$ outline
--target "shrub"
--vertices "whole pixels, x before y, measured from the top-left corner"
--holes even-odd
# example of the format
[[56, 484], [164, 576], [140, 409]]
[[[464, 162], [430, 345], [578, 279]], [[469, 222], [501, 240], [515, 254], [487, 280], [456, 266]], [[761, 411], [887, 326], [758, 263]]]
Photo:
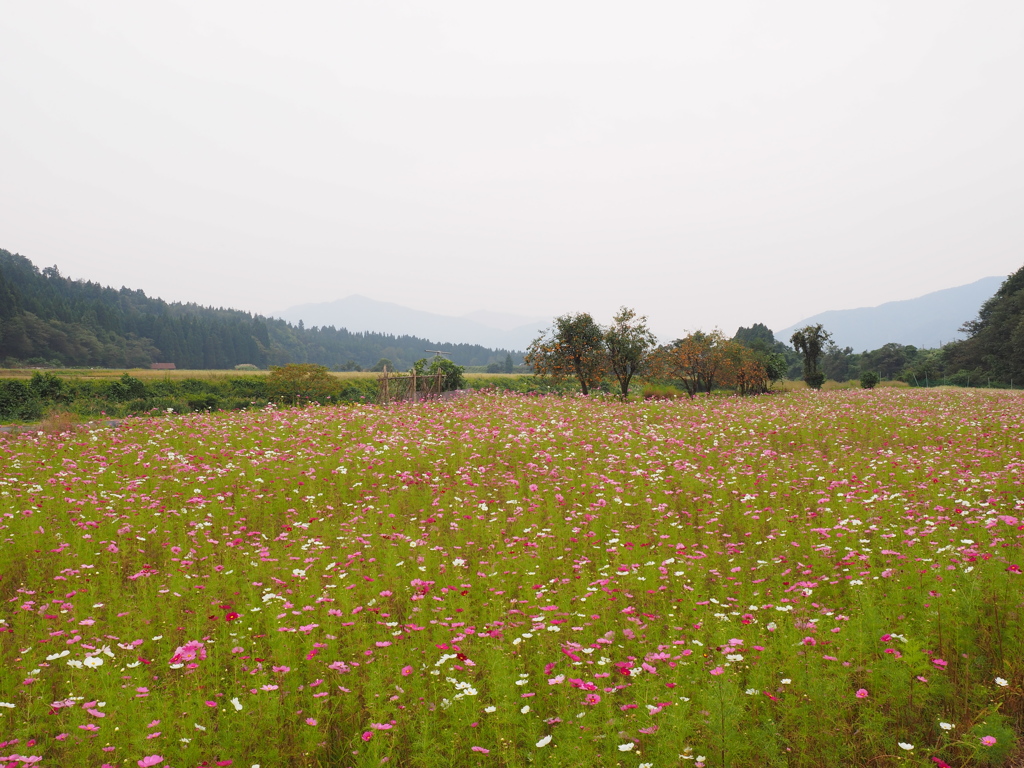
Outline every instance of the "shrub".
[[877, 373], [870, 371], [863, 373], [860, 377], [860, 387], [866, 389], [872, 389], [878, 385], [880, 381], [880, 378]]
[[52, 402], [68, 402], [70, 398], [65, 381], [53, 373], [36, 371], [33, 375], [29, 387], [40, 400]]
[[14, 380], [0, 381], [0, 419], [15, 420], [34, 420], [40, 418], [42, 414], [42, 410], [40, 402], [30, 387], [22, 381]]
[[145, 397], [145, 386], [142, 381], [131, 376], [126, 371], [118, 381], [114, 382], [109, 386], [107, 395], [111, 400], [122, 402], [139, 399]]
[[825, 374], [819, 371], [805, 374], [804, 380], [808, 386], [814, 389], [821, 389], [822, 386], [825, 380]]
[[338, 391], [337, 382], [329, 374], [325, 366], [310, 364], [289, 364], [282, 367], [272, 366], [267, 385], [272, 395], [290, 404], [308, 403], [315, 400], [323, 402]]

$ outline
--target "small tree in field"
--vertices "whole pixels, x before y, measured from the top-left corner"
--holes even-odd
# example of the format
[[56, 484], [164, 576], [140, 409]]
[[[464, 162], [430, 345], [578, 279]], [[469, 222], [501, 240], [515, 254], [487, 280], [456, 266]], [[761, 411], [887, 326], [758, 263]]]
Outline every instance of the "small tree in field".
[[633, 309], [622, 307], [614, 317], [612, 326], [605, 331], [604, 339], [608, 360], [608, 366], [618, 382], [621, 395], [624, 400], [628, 395], [630, 382], [635, 375], [642, 374], [648, 368], [650, 352], [655, 346], [656, 340], [652, 332], [648, 329], [646, 316], [638, 317]]
[[555, 319], [553, 327], [532, 342], [524, 361], [532, 367], [536, 375], [549, 375], [556, 379], [576, 378], [584, 395], [599, 384], [606, 369], [607, 359], [603, 331], [588, 313], [566, 314]]
[[819, 390], [824, 381], [824, 374], [818, 370], [818, 363], [826, 345], [831, 338], [831, 333], [824, 330], [821, 323], [814, 325], [809, 325], [793, 333], [791, 337], [791, 342], [796, 350], [803, 356], [804, 381], [811, 387]]

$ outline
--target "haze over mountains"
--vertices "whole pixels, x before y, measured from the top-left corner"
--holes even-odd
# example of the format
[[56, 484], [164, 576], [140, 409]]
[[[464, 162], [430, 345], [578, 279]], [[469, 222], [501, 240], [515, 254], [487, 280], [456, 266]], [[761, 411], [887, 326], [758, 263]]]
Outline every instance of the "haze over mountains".
[[965, 322], [976, 318], [981, 305], [995, 294], [1005, 278], [992, 276], [965, 285], [929, 293], [917, 298], [885, 303], [875, 307], [826, 311], [804, 319], [785, 329], [775, 332], [775, 339], [789, 345], [792, 332], [805, 326], [820, 323], [832, 334], [832, 340], [840, 347], [852, 347], [855, 352], [874, 350], [892, 342], [923, 348], [936, 348], [943, 344], [964, 338], [958, 329]]
[[[916, 298], [885, 303], [875, 307], [826, 311], [804, 319], [775, 333], [777, 339], [787, 344], [793, 331], [810, 324], [822, 323], [840, 347], [851, 347], [856, 351], [875, 350], [890, 342], [922, 348], [933, 348], [964, 337], [958, 331], [964, 322], [975, 318], [983, 302], [993, 296], [1005, 277], [985, 277], [970, 284], [933, 292]], [[414, 309], [353, 294], [337, 301], [294, 306], [277, 314], [283, 319], [296, 324], [301, 320], [307, 326], [345, 328], [352, 332], [371, 332], [400, 335], [409, 334], [443, 343], [477, 344], [491, 348], [523, 351], [551, 322], [551, 318], [539, 318], [481, 310], [459, 317]], [[660, 339], [664, 342], [684, 334], [684, 328]], [[734, 329], [722, 329], [730, 335]]]
[[480, 310], [458, 317], [412, 309], [394, 303], [378, 301], [359, 295], [352, 295], [332, 302], [299, 305], [282, 311], [277, 316], [296, 325], [300, 320], [307, 326], [345, 328], [352, 332], [370, 331], [398, 335], [408, 334], [441, 342], [475, 344], [491, 348], [524, 351], [539, 334], [539, 329], [549, 326], [552, 318], [537, 318]]

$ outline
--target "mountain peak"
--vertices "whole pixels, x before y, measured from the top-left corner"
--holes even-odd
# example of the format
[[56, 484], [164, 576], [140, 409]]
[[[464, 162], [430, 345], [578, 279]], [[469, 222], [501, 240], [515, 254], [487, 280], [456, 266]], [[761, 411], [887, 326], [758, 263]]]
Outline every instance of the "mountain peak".
[[434, 343], [477, 344], [497, 349], [524, 351], [537, 334], [538, 321], [525, 316], [481, 310], [457, 317], [408, 308], [395, 303], [376, 300], [357, 294], [333, 301], [294, 306], [276, 314], [283, 319], [296, 324], [301, 319], [306, 326], [333, 326], [355, 332], [374, 332], [398, 335], [413, 335], [428, 339]]
[[992, 275], [969, 284], [932, 292], [912, 299], [892, 301], [873, 307], [826, 311], [804, 319], [787, 328], [775, 333], [776, 339], [788, 345], [791, 334], [799, 328], [819, 323], [832, 333], [832, 340], [840, 347], [851, 347], [856, 351], [874, 350], [892, 342], [923, 348], [937, 348], [943, 344], [960, 338], [959, 329], [963, 323], [976, 317], [981, 305], [995, 293], [1005, 278]]

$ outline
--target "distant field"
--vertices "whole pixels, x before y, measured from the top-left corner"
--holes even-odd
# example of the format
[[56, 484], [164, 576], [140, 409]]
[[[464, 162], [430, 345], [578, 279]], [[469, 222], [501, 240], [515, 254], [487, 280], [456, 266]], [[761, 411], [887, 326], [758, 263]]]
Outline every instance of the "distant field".
[[[116, 379], [126, 373], [138, 379], [172, 379], [195, 378], [203, 379], [253, 375], [267, 375], [269, 370], [236, 370], [232, 369], [218, 370], [192, 370], [188, 369], [156, 370], [136, 368], [137, 369], [46, 369], [46, 372], [69, 378]], [[15, 368], [0, 368], [0, 379], [30, 379], [37, 369]], [[340, 379], [374, 379], [380, 376], [379, 372], [331, 372], [331, 376]], [[464, 378], [473, 380], [515, 378], [523, 374], [467, 373]]]

